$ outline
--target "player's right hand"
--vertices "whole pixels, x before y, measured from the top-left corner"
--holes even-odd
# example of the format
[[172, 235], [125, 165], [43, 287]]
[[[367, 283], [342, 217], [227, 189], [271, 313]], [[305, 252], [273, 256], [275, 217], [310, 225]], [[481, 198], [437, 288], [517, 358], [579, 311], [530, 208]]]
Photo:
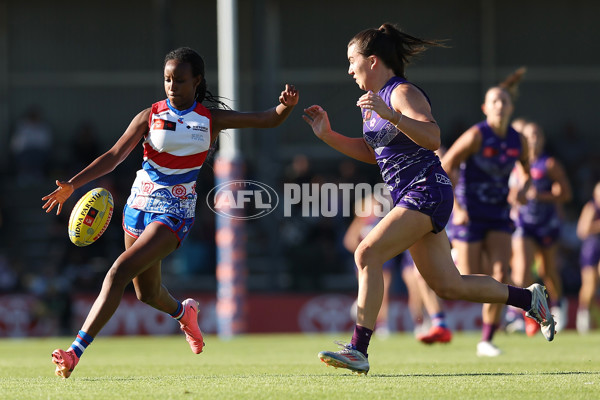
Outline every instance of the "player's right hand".
[[41, 207], [48, 213], [57, 206], [57, 216], [61, 213], [64, 202], [71, 196], [74, 191], [73, 184], [68, 182], [60, 181], [56, 180], [56, 184], [58, 188], [48, 195], [42, 197], [42, 200], [47, 202]]
[[303, 110], [305, 114], [301, 117], [310, 125], [314, 132], [317, 137], [321, 138], [331, 131], [330, 123], [328, 117], [327, 113], [321, 106], [317, 105], [313, 105]]

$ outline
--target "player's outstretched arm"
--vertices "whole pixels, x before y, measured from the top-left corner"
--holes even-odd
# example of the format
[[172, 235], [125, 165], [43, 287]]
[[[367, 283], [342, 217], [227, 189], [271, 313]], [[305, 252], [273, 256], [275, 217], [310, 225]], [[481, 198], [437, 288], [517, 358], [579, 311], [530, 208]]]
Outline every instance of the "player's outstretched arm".
[[279, 97], [279, 103], [276, 107], [260, 112], [241, 112], [233, 110], [229, 110], [217, 109], [211, 110], [213, 121], [213, 132], [217, 133], [223, 130], [228, 129], [257, 128], [273, 128], [278, 126], [283, 123], [297, 104], [299, 100], [299, 93], [294, 85], [286, 84], [285, 88], [281, 93]]
[[348, 156], [360, 161], [371, 164], [376, 164], [375, 155], [373, 149], [367, 144], [363, 138], [351, 138], [340, 134], [332, 130], [330, 124], [327, 113], [320, 105], [313, 105], [304, 110], [305, 115], [301, 117], [310, 125], [315, 135], [320, 139], [336, 150]]
[[71, 196], [74, 190], [93, 180], [105, 175], [115, 169], [131, 152], [141, 139], [148, 131], [148, 121], [150, 110], [149, 108], [136, 115], [124, 133], [115, 144], [112, 148], [97, 158], [90, 164], [80, 172], [68, 181], [56, 181], [58, 188], [51, 193], [41, 198], [45, 202], [42, 207], [48, 213], [57, 207], [57, 216], [62, 210], [62, 206], [67, 199]]

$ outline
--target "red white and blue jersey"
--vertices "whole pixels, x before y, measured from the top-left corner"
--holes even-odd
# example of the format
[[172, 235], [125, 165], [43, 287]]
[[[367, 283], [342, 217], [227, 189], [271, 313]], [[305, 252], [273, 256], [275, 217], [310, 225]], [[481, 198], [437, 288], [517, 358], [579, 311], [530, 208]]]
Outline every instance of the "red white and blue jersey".
[[195, 190], [198, 173], [204, 162], [211, 144], [211, 113], [206, 107], [195, 102], [188, 110], [180, 111], [171, 106], [167, 98], [152, 105], [149, 120], [149, 130], [143, 143], [144, 153], [142, 168], [138, 171], [127, 202], [130, 207], [147, 212], [172, 214], [181, 218], [194, 218], [197, 195]]

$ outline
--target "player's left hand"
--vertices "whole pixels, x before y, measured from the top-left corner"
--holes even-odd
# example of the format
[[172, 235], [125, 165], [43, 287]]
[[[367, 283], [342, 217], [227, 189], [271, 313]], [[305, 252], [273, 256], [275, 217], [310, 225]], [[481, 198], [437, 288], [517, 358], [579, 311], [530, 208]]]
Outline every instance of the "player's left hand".
[[298, 102], [299, 98], [299, 94], [297, 90], [294, 85], [286, 84], [285, 90], [280, 93], [279, 99], [280, 103], [288, 107], [294, 107]]
[[393, 117], [395, 112], [391, 109], [379, 95], [372, 92], [373, 91], [369, 91], [358, 99], [356, 105], [361, 108], [375, 111], [380, 117], [384, 119], [389, 120]]
[[61, 213], [63, 204], [71, 195], [74, 191], [73, 185], [72, 183], [60, 181], [56, 180], [56, 184], [58, 188], [48, 195], [41, 198], [47, 202], [41, 207], [48, 213], [55, 207], [57, 206], [57, 216]]

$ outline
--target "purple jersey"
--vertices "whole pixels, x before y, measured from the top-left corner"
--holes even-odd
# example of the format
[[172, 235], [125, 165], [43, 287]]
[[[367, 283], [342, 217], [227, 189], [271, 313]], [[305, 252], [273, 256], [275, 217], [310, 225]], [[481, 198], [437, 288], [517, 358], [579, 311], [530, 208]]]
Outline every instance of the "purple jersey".
[[510, 208], [507, 199], [509, 189], [508, 180], [516, 161], [521, 157], [521, 141], [518, 132], [509, 126], [505, 137], [497, 136], [485, 120], [476, 125], [482, 137], [481, 147], [479, 152], [470, 157], [467, 161], [461, 164], [459, 179], [455, 192], [458, 203], [467, 211], [470, 219], [487, 221], [494, 220], [508, 220]]
[[[434, 152], [418, 145], [387, 120], [383, 119], [371, 110], [363, 110], [363, 136], [366, 142], [372, 147], [384, 181], [389, 189], [394, 205], [418, 211], [430, 216], [433, 224], [433, 232], [437, 233], [444, 229], [449, 217], [453, 203], [453, 197], [451, 183], [447, 175], [441, 166], [440, 160]], [[398, 77], [392, 77], [377, 94], [391, 107], [391, 94], [396, 87], [401, 84], [410, 84], [406, 79]]]
[[[557, 207], [555, 203], [551, 202], [542, 202], [534, 200], [530, 200], [524, 205], [518, 208], [518, 219], [517, 224], [520, 226], [524, 225], [547, 226], [558, 227], [560, 223]], [[553, 180], [548, 177], [547, 164], [548, 156], [542, 155], [532, 163], [530, 169], [533, 187], [540, 193], [545, 192], [551, 192], [553, 183]]]
[[[431, 166], [440, 165], [439, 159], [435, 153], [418, 145], [387, 120], [381, 118], [373, 111], [363, 109], [363, 136], [366, 142], [374, 149], [376, 160], [380, 168], [383, 179], [391, 193], [395, 205], [407, 187], [423, 179], [426, 172]], [[409, 83], [406, 79], [398, 77], [392, 77], [378, 93], [391, 109], [391, 94], [398, 85]], [[447, 176], [439, 179], [448, 179]]]

